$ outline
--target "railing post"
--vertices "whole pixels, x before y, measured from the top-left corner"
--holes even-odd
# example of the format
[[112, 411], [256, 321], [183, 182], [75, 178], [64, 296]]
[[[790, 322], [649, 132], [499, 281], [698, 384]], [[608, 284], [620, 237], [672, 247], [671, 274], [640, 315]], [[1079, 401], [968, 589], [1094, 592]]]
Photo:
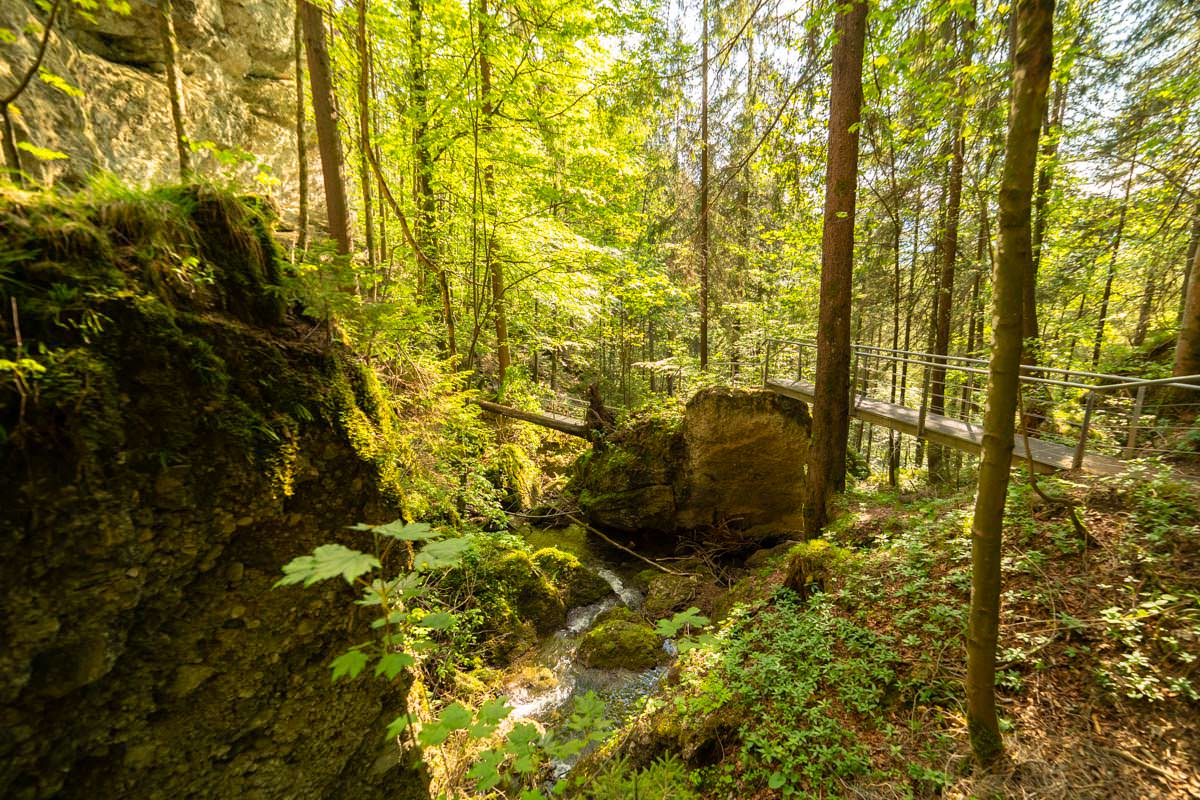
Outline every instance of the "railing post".
[[803, 343], [797, 342], [796, 346], [797, 348], [797, 370], [796, 379], [798, 382], [802, 380], [803, 360], [803, 356], [804, 348]]
[[772, 348], [773, 340], [768, 338], [765, 345], [765, 351], [762, 374], [762, 383], [764, 387], [766, 386], [769, 378], [772, 353]]
[[1077, 470], [1081, 468], [1083, 462], [1086, 445], [1087, 435], [1089, 431], [1090, 421], [1096, 402], [1096, 392], [1092, 389], [1088, 394], [1084, 417], [1081, 426], [1080, 437], [1075, 450], [1073, 461], [1073, 469]]
[[858, 379], [859, 352], [857, 347], [852, 347], [852, 363], [850, 373], [849, 390], [850, 388], [849, 405], [852, 410], [855, 406], [856, 386]]
[[928, 394], [930, 386], [930, 375], [928, 367], [923, 367], [923, 381], [921, 395], [921, 399], [916, 436], [922, 437], [925, 430], [928, 401]]
[[1143, 409], [1147, 387], [1144, 385], [1138, 387], [1136, 395], [1134, 407], [1132, 412], [1129, 425], [1127, 443], [1125, 451], [1125, 458], [1131, 458], [1136, 450], [1136, 446], [1140, 417]]

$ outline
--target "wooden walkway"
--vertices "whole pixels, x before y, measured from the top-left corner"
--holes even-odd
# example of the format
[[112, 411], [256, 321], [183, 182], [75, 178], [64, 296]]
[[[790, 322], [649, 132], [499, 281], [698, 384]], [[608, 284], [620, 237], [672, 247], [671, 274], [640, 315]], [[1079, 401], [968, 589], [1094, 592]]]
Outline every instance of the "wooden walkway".
[[584, 423], [577, 419], [562, 415], [542, 412], [532, 412], [514, 408], [483, 400], [476, 400], [475, 403], [484, 411], [528, 422], [581, 438], [589, 438], [588, 428]]
[[[930, 441], [976, 455], [980, 453], [983, 432], [980, 426], [944, 416], [926, 413], [922, 437]], [[860, 396], [856, 400], [851, 414], [858, 419], [914, 436], [918, 435], [920, 411], [908, 407]], [[1030, 437], [1029, 448], [1036, 470], [1043, 473], [1072, 469], [1075, 448]], [[779, 394], [811, 403], [814, 399], [814, 386], [810, 382], [773, 379], [766, 381], [766, 387]], [[1100, 475], [1113, 475], [1124, 471], [1124, 464], [1118, 459], [1094, 453], [1084, 453], [1082, 471]], [[1013, 459], [1014, 466], [1026, 464], [1026, 454], [1023, 440], [1018, 439], [1014, 448]]]

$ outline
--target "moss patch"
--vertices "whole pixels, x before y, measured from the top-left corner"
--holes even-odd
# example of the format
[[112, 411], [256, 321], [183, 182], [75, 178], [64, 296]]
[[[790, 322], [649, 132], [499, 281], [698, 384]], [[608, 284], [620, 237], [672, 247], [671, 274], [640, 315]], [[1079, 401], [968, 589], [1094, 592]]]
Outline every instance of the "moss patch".
[[599, 669], [616, 669], [639, 670], [649, 669], [663, 662], [667, 657], [657, 633], [648, 624], [620, 619], [611, 619], [590, 630], [579, 643], [578, 659], [587, 666]]

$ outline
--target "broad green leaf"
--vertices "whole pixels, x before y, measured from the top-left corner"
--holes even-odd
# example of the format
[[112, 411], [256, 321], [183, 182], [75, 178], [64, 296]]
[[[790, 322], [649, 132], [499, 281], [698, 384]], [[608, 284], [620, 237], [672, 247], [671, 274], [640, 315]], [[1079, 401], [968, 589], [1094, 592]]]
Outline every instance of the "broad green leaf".
[[431, 542], [425, 545], [417, 555], [414, 561], [415, 569], [438, 569], [453, 566], [459, 562], [463, 553], [471, 547], [471, 539], [464, 537]]
[[415, 659], [407, 653], [399, 652], [393, 652], [385, 655], [380, 659], [375, 668], [375, 676], [384, 676], [390, 680], [393, 679], [405, 669], [415, 665]]
[[448, 737], [451, 731], [439, 722], [423, 725], [417, 735], [418, 742], [423, 746], [428, 747], [435, 747], [443, 743]]
[[377, 558], [336, 544], [327, 544], [316, 548], [311, 555], [297, 557], [283, 567], [284, 577], [275, 583], [275, 587], [300, 583], [306, 587], [325, 579], [341, 576], [350, 584], [359, 576], [381, 566]]
[[441, 611], [437, 611], [426, 615], [416, 623], [418, 626], [435, 630], [443, 630], [453, 625], [455, 621], [455, 616], [449, 612]]
[[407, 713], [394, 719], [387, 727], [386, 737], [390, 738], [394, 738], [398, 736], [410, 727], [412, 723], [411, 718]]
[[477, 756], [476, 762], [466, 774], [467, 778], [476, 781], [476, 789], [480, 791], [485, 792], [495, 787], [500, 782], [499, 768], [506, 757], [504, 753], [494, 750], [485, 750]]
[[337, 658], [331, 663], [332, 675], [332, 680], [336, 680], [344, 676], [354, 678], [358, 676], [366, 666], [369, 660], [368, 655], [359, 650], [351, 650]]
[[421, 541], [437, 537], [439, 534], [427, 523], [420, 522], [404, 524], [402, 520], [398, 520], [373, 528], [374, 531], [384, 536], [403, 541]]
[[446, 707], [439, 716], [439, 723], [446, 726], [450, 730], [465, 730], [470, 724], [472, 717], [471, 711], [460, 703], [456, 702]]

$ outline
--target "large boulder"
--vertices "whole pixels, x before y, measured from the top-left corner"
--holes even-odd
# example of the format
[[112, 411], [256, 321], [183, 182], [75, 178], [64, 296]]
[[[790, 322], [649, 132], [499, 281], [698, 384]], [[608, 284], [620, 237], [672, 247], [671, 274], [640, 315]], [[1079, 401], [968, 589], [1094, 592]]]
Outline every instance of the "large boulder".
[[713, 387], [697, 393], [678, 416], [661, 413], [635, 415], [596, 449], [580, 458], [571, 485], [585, 514], [593, 524], [630, 533], [725, 526], [736, 529], [762, 528], [792, 515], [801, 505], [811, 421], [806, 404], [765, 390]]
[[698, 392], [687, 405], [683, 428], [685, 458], [677, 483], [676, 527], [694, 528], [726, 522], [740, 528], [768, 523], [796, 511], [801, 505], [811, 421], [806, 404], [765, 390], [713, 388]]

